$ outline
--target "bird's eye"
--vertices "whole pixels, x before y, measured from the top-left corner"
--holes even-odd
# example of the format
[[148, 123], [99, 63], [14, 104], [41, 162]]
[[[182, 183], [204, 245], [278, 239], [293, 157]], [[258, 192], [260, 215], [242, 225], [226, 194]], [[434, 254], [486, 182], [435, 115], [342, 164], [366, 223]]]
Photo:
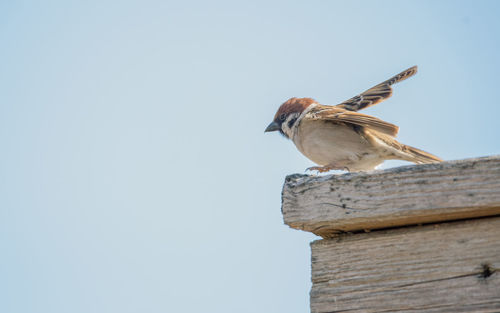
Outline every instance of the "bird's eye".
[[279, 118], [280, 118], [280, 120], [284, 121], [286, 117], [287, 116], [283, 113], [282, 113]]

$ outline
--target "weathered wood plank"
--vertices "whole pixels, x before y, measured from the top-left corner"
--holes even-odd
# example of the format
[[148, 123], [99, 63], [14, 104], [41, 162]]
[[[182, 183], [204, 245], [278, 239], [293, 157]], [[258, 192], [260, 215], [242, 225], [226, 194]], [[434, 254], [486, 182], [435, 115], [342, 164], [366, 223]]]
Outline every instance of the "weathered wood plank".
[[282, 210], [285, 223], [291, 227], [311, 232], [324, 237], [340, 232], [383, 228], [495, 215], [500, 215], [500, 156], [481, 158], [431, 164], [408, 166], [365, 173], [350, 173], [342, 175], [315, 176], [303, 175], [291, 175], [286, 178], [282, 195]]
[[340, 235], [335, 238], [315, 241], [311, 244], [312, 254], [312, 270], [311, 313], [328, 312], [500, 312], [500, 217], [492, 217], [472, 220], [378, 231], [369, 233], [347, 234]]

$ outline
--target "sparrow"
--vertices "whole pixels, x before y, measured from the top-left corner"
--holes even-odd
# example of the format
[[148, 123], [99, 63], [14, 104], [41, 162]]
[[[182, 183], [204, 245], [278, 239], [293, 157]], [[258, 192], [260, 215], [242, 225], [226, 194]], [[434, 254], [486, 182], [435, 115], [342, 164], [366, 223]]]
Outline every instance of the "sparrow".
[[440, 158], [424, 151], [398, 142], [395, 138], [399, 129], [396, 125], [386, 122], [375, 117], [356, 112], [386, 100], [392, 95], [392, 85], [402, 81], [416, 74], [418, 66], [414, 66], [348, 100], [334, 106], [320, 104], [311, 98], [291, 98], [281, 105], [265, 132], [278, 131], [287, 138], [291, 139], [300, 152], [319, 166], [311, 167], [307, 169], [322, 172], [333, 170], [346, 170], [350, 172], [373, 170], [384, 161], [393, 159], [409, 161], [417, 164], [442, 162]]

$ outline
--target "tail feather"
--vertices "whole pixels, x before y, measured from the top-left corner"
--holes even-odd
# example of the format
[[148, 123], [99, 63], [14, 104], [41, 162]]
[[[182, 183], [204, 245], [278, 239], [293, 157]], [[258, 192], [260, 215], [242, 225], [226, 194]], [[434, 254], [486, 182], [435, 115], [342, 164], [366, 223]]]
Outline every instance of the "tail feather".
[[436, 156], [424, 151], [411, 146], [406, 145], [399, 142], [389, 135], [368, 129], [365, 128], [364, 133], [363, 133], [365, 137], [374, 142], [374, 144], [385, 148], [383, 148], [386, 159], [393, 159], [409, 161], [415, 163], [419, 164], [430, 163], [436, 163], [444, 161]]
[[444, 161], [440, 158], [436, 156], [422, 150], [406, 145], [404, 145], [402, 150], [404, 151], [404, 154], [409, 156], [404, 159], [418, 164], [433, 163], [441, 162]]

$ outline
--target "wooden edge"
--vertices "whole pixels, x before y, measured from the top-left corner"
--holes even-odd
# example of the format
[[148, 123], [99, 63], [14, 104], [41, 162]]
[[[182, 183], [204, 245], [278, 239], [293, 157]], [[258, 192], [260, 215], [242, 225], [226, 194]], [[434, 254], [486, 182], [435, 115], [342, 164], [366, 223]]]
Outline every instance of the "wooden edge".
[[441, 209], [437, 212], [431, 209], [426, 211], [420, 211], [415, 214], [410, 214], [407, 216], [394, 216], [390, 215], [384, 216], [380, 216], [377, 221], [363, 219], [363, 218], [346, 221], [339, 221], [336, 225], [335, 222], [314, 225], [296, 225], [290, 224], [289, 227], [313, 233], [324, 238], [332, 238], [342, 233], [353, 232], [368, 232], [372, 230], [393, 228], [396, 227], [410, 226], [455, 221], [467, 219], [480, 218], [496, 216], [500, 216], [500, 203], [499, 206], [478, 208], [453, 208], [447, 212]]
[[293, 228], [307, 231], [326, 238], [342, 232], [351, 232], [449, 221], [489, 216], [500, 215], [500, 156], [486, 157], [430, 164], [406, 166], [364, 173], [349, 173], [341, 175], [316, 176], [295, 174], [287, 176], [282, 193], [282, 211], [285, 223]]

